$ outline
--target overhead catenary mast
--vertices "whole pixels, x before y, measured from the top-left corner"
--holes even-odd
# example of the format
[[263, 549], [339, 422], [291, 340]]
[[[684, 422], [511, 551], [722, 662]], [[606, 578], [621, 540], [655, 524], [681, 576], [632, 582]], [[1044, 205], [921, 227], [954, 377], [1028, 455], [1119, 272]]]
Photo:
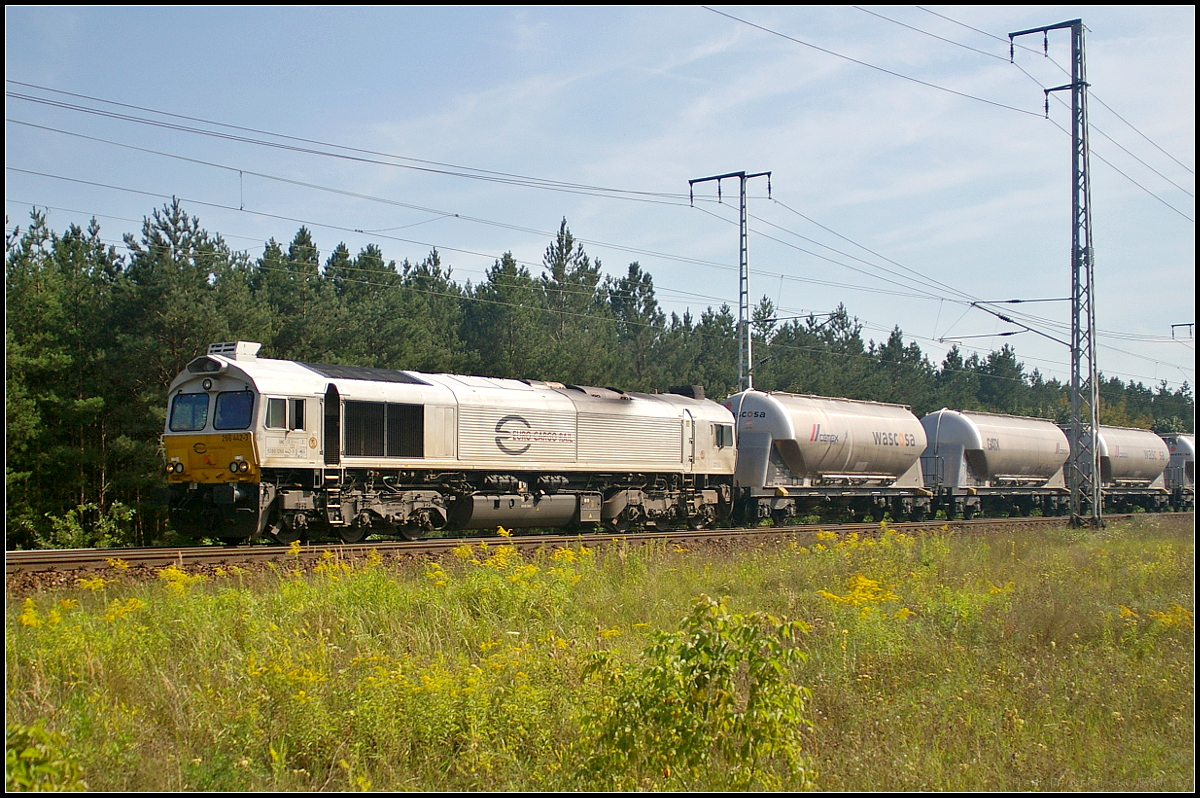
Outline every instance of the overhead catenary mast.
[[1048, 31], [1070, 28], [1072, 35], [1072, 83], [1046, 90], [1048, 115], [1048, 96], [1051, 91], [1070, 90], [1072, 95], [1072, 298], [1071, 359], [1071, 451], [1068, 469], [1073, 525], [1083, 525], [1085, 510], [1093, 527], [1103, 527], [1100, 462], [1098, 441], [1099, 385], [1096, 358], [1093, 253], [1090, 224], [1090, 201], [1087, 99], [1084, 47], [1084, 27], [1080, 18], [1053, 25], [1009, 33], [1011, 60], [1013, 39], [1018, 36], [1041, 32], [1044, 37], [1044, 51], [1048, 51]]
[[711, 181], [718, 181], [718, 198], [720, 198], [720, 181], [727, 178], [739, 178], [740, 187], [739, 286], [739, 363], [738, 392], [753, 388], [752, 336], [749, 326], [750, 313], [749, 304], [747, 244], [747, 209], [746, 182], [750, 179], [763, 176], [768, 177], [768, 196], [770, 196], [770, 171], [751, 174], [742, 171], [698, 179], [689, 180], [689, 191], [695, 184]]

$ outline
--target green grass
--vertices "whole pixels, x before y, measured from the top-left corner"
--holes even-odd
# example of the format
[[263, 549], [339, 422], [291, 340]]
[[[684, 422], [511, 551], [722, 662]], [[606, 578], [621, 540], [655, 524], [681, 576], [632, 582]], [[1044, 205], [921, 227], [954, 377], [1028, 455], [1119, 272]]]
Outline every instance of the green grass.
[[944, 532], [914, 537], [890, 531], [871, 538], [826, 533], [791, 545], [715, 551], [626, 546], [592, 550], [580, 545], [524, 558], [501, 540], [484, 549], [464, 546], [444, 562], [394, 567], [374, 560], [352, 566], [331, 557], [307, 572], [289, 567], [258, 573], [229, 569], [207, 579], [164, 568], [155, 584], [137, 584], [114, 572], [66, 591], [8, 598], [6, 616], [7, 785], [14, 790], [40, 785], [97, 790], [797, 790], [1179, 790], [1194, 788], [1194, 534], [1189, 517], [1149, 515], [1099, 532], [1065, 529], [975, 537]]

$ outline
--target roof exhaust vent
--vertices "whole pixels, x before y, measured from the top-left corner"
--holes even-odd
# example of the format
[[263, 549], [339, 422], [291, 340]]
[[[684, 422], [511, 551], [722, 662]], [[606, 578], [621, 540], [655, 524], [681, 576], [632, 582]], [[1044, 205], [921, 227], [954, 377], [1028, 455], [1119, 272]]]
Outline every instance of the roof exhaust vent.
[[702, 400], [706, 398], [703, 385], [686, 385], [672, 387], [668, 389], [669, 393]]
[[257, 359], [257, 354], [263, 344], [257, 342], [237, 341], [209, 344], [208, 355], [220, 355], [229, 359], [247, 361]]

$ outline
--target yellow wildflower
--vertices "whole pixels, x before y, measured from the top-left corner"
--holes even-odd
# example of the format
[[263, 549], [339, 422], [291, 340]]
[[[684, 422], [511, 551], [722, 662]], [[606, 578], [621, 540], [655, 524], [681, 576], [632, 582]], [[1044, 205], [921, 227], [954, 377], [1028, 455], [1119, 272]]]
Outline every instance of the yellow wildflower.
[[22, 611], [18, 619], [20, 624], [27, 627], [35, 628], [41, 625], [42, 620], [37, 610], [36, 605], [32, 598], [26, 598], [24, 602]]
[[111, 623], [129, 614], [145, 607], [145, 602], [135, 597], [131, 597], [123, 600], [117, 599], [110, 602], [105, 614], [105, 620]]

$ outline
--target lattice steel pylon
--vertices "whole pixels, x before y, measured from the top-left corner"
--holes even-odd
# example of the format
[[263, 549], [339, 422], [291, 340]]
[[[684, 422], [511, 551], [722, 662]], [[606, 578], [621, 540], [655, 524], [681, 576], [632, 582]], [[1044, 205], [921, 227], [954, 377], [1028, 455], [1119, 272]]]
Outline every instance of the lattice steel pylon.
[[739, 178], [740, 191], [739, 240], [739, 365], [738, 390], [753, 390], [752, 334], [750, 328], [750, 316], [748, 283], [747, 206], [746, 183], [749, 179], [765, 176], [768, 178], [768, 195], [770, 195], [770, 171], [751, 174], [741, 171], [697, 179], [689, 180], [689, 190], [693, 188], [695, 184], [714, 180], [718, 182], [718, 197], [720, 197], [720, 181], [727, 178]]
[[1010, 58], [1013, 39], [1018, 36], [1040, 32], [1044, 34], [1044, 48], [1048, 48], [1048, 31], [1070, 28], [1072, 37], [1072, 83], [1046, 90], [1048, 112], [1048, 94], [1053, 91], [1071, 90], [1073, 167], [1072, 172], [1072, 286], [1070, 458], [1067, 464], [1073, 525], [1081, 525], [1087, 521], [1096, 527], [1103, 526], [1100, 457], [1098, 442], [1099, 418], [1099, 382], [1096, 362], [1093, 252], [1090, 221], [1089, 147], [1088, 139], [1087, 89], [1084, 48], [1084, 25], [1078, 19], [1043, 27], [1010, 33]]

